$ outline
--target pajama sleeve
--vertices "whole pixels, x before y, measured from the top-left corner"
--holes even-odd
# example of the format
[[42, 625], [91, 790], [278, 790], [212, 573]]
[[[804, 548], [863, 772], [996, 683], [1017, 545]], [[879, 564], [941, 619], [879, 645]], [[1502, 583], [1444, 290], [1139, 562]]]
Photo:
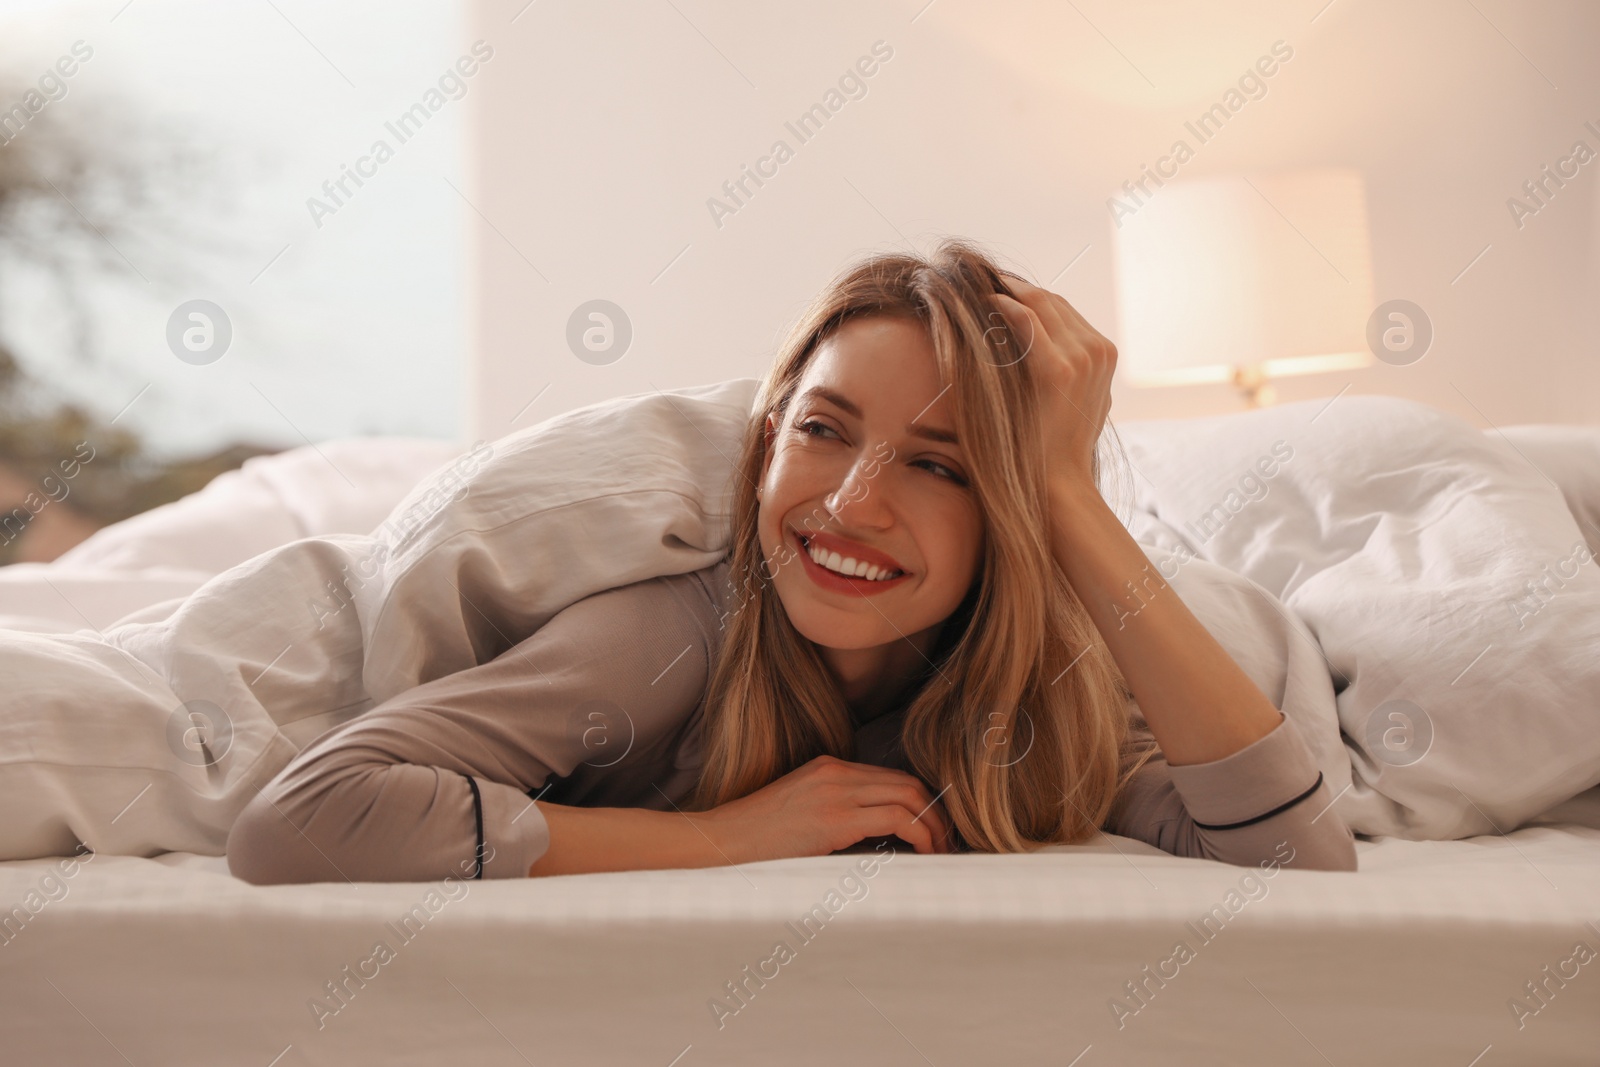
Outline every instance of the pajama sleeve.
[[548, 846], [548, 828], [534, 798], [554, 778], [599, 779], [613, 795], [653, 795], [652, 783], [674, 768], [675, 754], [700, 709], [719, 640], [723, 563], [703, 571], [643, 581], [588, 597], [564, 609], [531, 635], [488, 662], [409, 689], [315, 739], [247, 805], [229, 833], [226, 858], [234, 875], [257, 884], [327, 881], [411, 881], [524, 877]]
[[[1143, 840], [1177, 856], [1207, 858], [1240, 866], [1272, 862], [1295, 869], [1354, 871], [1358, 868], [1353, 836], [1332, 808], [1333, 796], [1303, 739], [1285, 716], [1271, 732], [1236, 753], [1208, 763], [1171, 767], [1158, 749], [1120, 790], [1104, 828], [1109, 832]], [[1125, 748], [1124, 767], [1131, 765], [1136, 750], [1156, 745], [1143, 716], [1132, 702], [1130, 744]]]

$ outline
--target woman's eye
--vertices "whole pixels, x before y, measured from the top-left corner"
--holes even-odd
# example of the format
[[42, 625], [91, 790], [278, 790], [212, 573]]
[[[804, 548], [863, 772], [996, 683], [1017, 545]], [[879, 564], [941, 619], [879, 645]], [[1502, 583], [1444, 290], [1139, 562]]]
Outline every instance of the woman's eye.
[[812, 419], [799, 423], [795, 428], [802, 434], [809, 437], [813, 437], [818, 436], [810, 431], [814, 427], [831, 433], [835, 433], [832, 428], [816, 420]]
[[942, 477], [946, 477], [957, 484], [963, 486], [968, 484], [965, 479], [951, 468], [930, 459], [913, 461], [918, 464], [926, 464], [929, 469], [940, 472]]
[[[915, 460], [912, 465], [924, 464], [932, 473], [949, 480], [959, 486], [968, 486], [968, 481], [953, 469], [932, 459]], [[803, 436], [814, 438], [820, 436], [816, 431], [822, 431], [842, 440], [833, 428], [815, 419], [808, 419], [795, 424], [794, 429]]]

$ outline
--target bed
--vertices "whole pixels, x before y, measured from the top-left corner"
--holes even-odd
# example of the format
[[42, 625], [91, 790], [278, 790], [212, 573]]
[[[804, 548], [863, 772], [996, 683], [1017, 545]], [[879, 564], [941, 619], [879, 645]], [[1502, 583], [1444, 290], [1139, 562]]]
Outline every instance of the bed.
[[[851, 857], [780, 861], [720, 869], [468, 884], [398, 933], [395, 924], [426, 900], [429, 884], [258, 887], [233, 880], [220, 856], [94, 857], [63, 883], [70, 887], [0, 949], [0, 1000], [9, 1064], [289, 1065], [294, 1064], [716, 1064], [840, 1062], [894, 1064], [1593, 1064], [1600, 1016], [1600, 973], [1570, 962], [1576, 943], [1600, 949], [1600, 798], [1591, 795], [1549, 825], [1456, 842], [1360, 841], [1358, 875], [1282, 871], [1252, 894], [1239, 889], [1245, 870], [1167, 856], [1141, 843], [1116, 838], [1027, 857], [897, 855], [827, 922], [792, 931], [854, 867]], [[17, 900], [52, 868], [40, 859], [0, 866], [0, 900]], [[1194, 933], [1232, 891], [1248, 903]], [[779, 939], [795, 953], [756, 984]], [[1180, 939], [1194, 958], [1162, 968]], [[1549, 983], [1544, 1002], [1529, 996], [1527, 983]], [[1128, 983], [1148, 982], [1142, 1002], [1129, 995]], [[748, 992], [735, 1001], [726, 983], [743, 981]], [[382, 939], [393, 958], [370, 964]]]
[[[1589, 1064], [1600, 1047], [1600, 787], [1568, 791], [1569, 798], [1482, 834], [1428, 833], [1429, 821], [1446, 817], [1397, 788], [1367, 791], [1358, 767], [1343, 802], [1358, 819], [1409, 818], [1408, 833], [1363, 836], [1357, 874], [1254, 870], [1172, 857], [1140, 842], [1109, 836], [1028, 856], [839, 855], [699, 871], [645, 872], [512, 881], [253, 887], [230, 876], [224, 856], [194, 849], [138, 855], [87, 852], [0, 862], [0, 1008], [7, 1064], [420, 1064], [437, 1062], [647, 1064], [866, 1062], [918, 1064], [1289, 1063]], [[282, 542], [361, 533], [390, 518], [414, 487], [465, 452], [456, 441], [341, 441], [255, 460], [186, 501], [102, 532], [59, 561], [0, 572], [0, 622], [18, 634], [100, 631], [127, 617], [161, 618], [217, 574]], [[1600, 513], [1600, 431], [1581, 427], [1513, 427], [1489, 432], [1553, 478], [1578, 531]], [[1278, 584], [1290, 604], [1313, 576], [1271, 573], [1282, 563], [1235, 522], [1201, 543], [1187, 534], [1171, 499], [1142, 498], [1129, 520], [1154, 560], [1197, 546]], [[1164, 485], [1172, 434], [1198, 430], [1225, 442], [1228, 425], [1123, 424], [1134, 466]], [[1366, 665], [1334, 655], [1332, 699], [1357, 694]], [[1319, 618], [1317, 636], [1331, 647], [1337, 619]], [[1504, 803], [1541, 804], [1527, 788]], [[1241, 436], [1240, 456], [1268, 437]], [[1223, 483], [1238, 481], [1237, 468], [1221, 462]]]

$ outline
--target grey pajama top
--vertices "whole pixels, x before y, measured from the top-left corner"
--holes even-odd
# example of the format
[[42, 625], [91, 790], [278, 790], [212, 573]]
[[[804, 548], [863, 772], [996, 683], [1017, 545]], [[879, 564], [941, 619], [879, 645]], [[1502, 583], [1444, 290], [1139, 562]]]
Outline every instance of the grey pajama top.
[[[315, 739], [246, 806], [229, 833], [226, 858], [234, 875], [256, 884], [332, 881], [431, 881], [446, 877], [523, 878], [549, 845], [548, 827], [534, 799], [569, 805], [670, 810], [684, 802], [696, 783], [702, 758], [705, 696], [733, 593], [725, 559], [710, 568], [606, 590], [567, 607], [537, 631], [489, 662], [429, 682], [393, 697]], [[1304, 741], [1285, 718], [1272, 732], [1238, 752], [1214, 762], [1173, 767], [1157, 752], [1120, 791], [1103, 829], [1152, 844], [1176, 855], [1247, 865], [1284, 859], [1287, 844], [1295, 868], [1354, 870], [1354, 838], [1329, 807], [1333, 799]], [[853, 760], [910, 770], [898, 748], [899, 714], [885, 714], [859, 727]], [[1132, 741], [1152, 737], [1134, 701], [1128, 701]]]

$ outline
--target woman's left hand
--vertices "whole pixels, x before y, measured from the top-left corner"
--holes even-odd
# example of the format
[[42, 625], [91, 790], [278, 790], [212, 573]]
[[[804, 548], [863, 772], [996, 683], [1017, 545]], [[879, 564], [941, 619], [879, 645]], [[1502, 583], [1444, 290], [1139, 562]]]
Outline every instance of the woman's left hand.
[[1093, 465], [1096, 448], [1111, 405], [1110, 385], [1117, 358], [1116, 346], [1092, 327], [1065, 298], [1010, 276], [1006, 283], [1019, 295], [1017, 299], [998, 293], [990, 297], [1023, 350], [1013, 358], [1029, 361], [1035, 385], [1047, 459], [1047, 476], [1050, 489], [1094, 487]]

